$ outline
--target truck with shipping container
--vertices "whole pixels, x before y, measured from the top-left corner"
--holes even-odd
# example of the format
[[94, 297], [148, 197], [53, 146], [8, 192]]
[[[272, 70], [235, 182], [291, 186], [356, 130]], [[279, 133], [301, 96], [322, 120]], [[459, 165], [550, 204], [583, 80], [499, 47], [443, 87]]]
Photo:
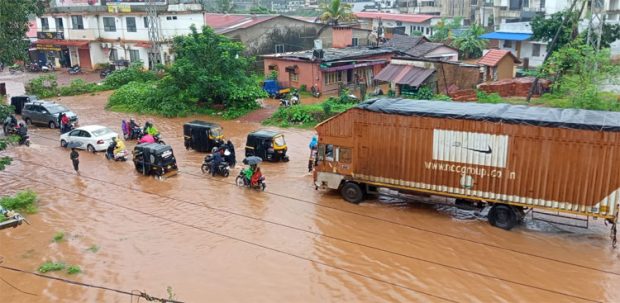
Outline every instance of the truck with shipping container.
[[486, 208], [488, 220], [492, 225], [509, 230], [523, 218], [525, 209], [536, 209], [604, 219], [611, 223], [614, 235], [620, 200], [620, 113], [584, 110], [549, 108], [502, 104], [486, 104], [379, 98], [364, 102], [317, 125], [319, 142], [313, 177], [316, 188], [339, 190], [344, 200], [358, 204], [369, 194], [376, 193], [380, 187], [407, 193], [447, 196]]

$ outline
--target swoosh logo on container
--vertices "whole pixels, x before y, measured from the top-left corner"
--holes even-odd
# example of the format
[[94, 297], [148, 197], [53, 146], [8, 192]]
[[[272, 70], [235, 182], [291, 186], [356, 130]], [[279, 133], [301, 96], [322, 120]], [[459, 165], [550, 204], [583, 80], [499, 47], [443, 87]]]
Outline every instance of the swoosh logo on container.
[[487, 154], [491, 154], [492, 153], [492, 149], [489, 145], [487, 150], [483, 150], [470, 148], [464, 147], [465, 149], [470, 150], [476, 152]]

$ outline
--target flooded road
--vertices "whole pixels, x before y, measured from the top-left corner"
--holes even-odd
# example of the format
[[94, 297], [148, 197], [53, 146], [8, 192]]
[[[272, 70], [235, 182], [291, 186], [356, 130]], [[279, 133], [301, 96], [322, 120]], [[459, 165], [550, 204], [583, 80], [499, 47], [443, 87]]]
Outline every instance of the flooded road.
[[[591, 221], [589, 230], [562, 228], [529, 221], [509, 232], [491, 227], [486, 221], [457, 219], [453, 214], [422, 204], [411, 204], [391, 199], [354, 205], [347, 203], [334, 192], [316, 192], [307, 171], [308, 144], [312, 131], [284, 129], [291, 159], [289, 163], [261, 163], [267, 184], [266, 193], [237, 188], [233, 181], [241, 167], [235, 167], [228, 178], [204, 176], [199, 170], [204, 154], [184, 150], [182, 124], [195, 118], [167, 119], [135, 115], [139, 123], [151, 118], [161, 132], [164, 140], [173, 146], [180, 170], [178, 176], [160, 181], [137, 174], [131, 162], [107, 162], [102, 154], [81, 153], [80, 177], [73, 173], [68, 151], [59, 147], [57, 130], [31, 127], [31, 148], [14, 148], [8, 152], [16, 159], [0, 176], [1, 195], [10, 194], [25, 188], [34, 189], [40, 196], [39, 214], [27, 216], [31, 224], [0, 232], [0, 255], [5, 266], [34, 272], [42, 262], [51, 260], [80, 265], [84, 273], [72, 276], [60, 271], [49, 275], [126, 291], [139, 290], [158, 297], [168, 297], [167, 287], [176, 295], [175, 299], [187, 302], [582, 302], [620, 302], [620, 250], [611, 248], [607, 228], [600, 221]], [[0, 302], [129, 302], [129, 296], [110, 291], [73, 285], [0, 268], [0, 298]], [[99, 124], [108, 126], [120, 133], [120, 121], [130, 115], [103, 111], [106, 94], [90, 97], [65, 97], [60, 100], [78, 114], [82, 125]], [[201, 120], [221, 122], [226, 137], [232, 139], [240, 159], [247, 134], [261, 125], [199, 116]], [[59, 230], [65, 233], [65, 240], [57, 243], [51, 239]], [[130, 149], [136, 142], [127, 142]]]

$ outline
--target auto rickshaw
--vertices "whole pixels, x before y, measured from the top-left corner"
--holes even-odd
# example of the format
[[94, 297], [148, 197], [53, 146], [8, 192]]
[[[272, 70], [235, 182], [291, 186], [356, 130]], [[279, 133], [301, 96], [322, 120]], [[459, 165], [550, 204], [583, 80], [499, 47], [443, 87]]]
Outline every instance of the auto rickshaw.
[[283, 134], [279, 132], [268, 130], [259, 130], [248, 134], [246, 143], [245, 152], [245, 157], [256, 156], [266, 161], [281, 161], [288, 162], [290, 158], [286, 155], [287, 147]]
[[176, 175], [178, 170], [175, 157], [171, 147], [172, 146], [154, 143], [143, 143], [135, 146], [133, 152], [133, 160], [136, 170], [144, 175], [153, 175], [160, 179]]
[[212, 148], [218, 146], [218, 141], [223, 139], [223, 135], [222, 128], [219, 124], [197, 120], [188, 122], [183, 125], [184, 139], [184, 144], [187, 150], [191, 148], [200, 152], [210, 152]]

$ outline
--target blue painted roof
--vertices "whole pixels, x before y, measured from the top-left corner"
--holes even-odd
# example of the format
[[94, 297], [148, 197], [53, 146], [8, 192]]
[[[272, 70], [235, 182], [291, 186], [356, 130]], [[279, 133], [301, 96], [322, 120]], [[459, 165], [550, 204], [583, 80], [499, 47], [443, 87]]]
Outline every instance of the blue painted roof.
[[498, 32], [490, 32], [492, 33], [487, 33], [480, 36], [480, 38], [484, 39], [505, 40], [518, 41], [522, 41], [530, 39], [532, 36], [532, 34], [524, 33], [518, 33]]

